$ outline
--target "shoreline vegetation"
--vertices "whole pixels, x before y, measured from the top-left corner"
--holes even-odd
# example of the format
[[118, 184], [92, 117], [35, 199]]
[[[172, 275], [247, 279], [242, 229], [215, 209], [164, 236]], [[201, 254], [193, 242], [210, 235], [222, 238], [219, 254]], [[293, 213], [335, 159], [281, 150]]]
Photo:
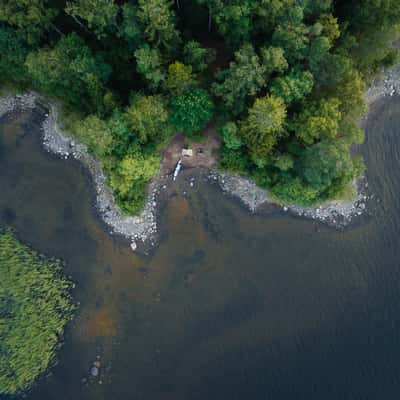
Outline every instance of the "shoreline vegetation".
[[[60, 5], [47, 0], [24, 1], [10, 0], [0, 4], [0, 84], [34, 90], [25, 96], [4, 98], [4, 109], [26, 103], [29, 108], [37, 101], [49, 108], [43, 124], [45, 148], [65, 158], [71, 156], [83, 162], [90, 170], [96, 187], [97, 207], [106, 223], [116, 232], [130, 239], [132, 248], [156, 235], [157, 199], [174, 167], [182, 156], [182, 166], [204, 167], [210, 170], [209, 181], [219, 183], [224, 192], [239, 198], [254, 212], [265, 201], [280, 205], [287, 211], [340, 226], [365, 209], [364, 161], [355, 149], [365, 138], [359, 123], [367, 108], [367, 104], [380, 96], [380, 90], [367, 92], [371, 100], [366, 101], [366, 87], [382, 69], [394, 66], [400, 53], [394, 44], [400, 35], [400, 3], [396, 0], [385, 0], [383, 5], [371, 0], [243, 0], [183, 0], [176, 2], [165, 0], [70, 0]], [[195, 159], [203, 150], [199, 143], [203, 140], [207, 142], [207, 155], [202, 162], [188, 162], [182, 155], [182, 147], [187, 144], [196, 148]], [[383, 85], [394, 95], [388, 79]]]
[[[62, 107], [60, 101], [48, 99], [34, 92], [29, 92], [22, 94], [3, 94], [0, 98], [0, 118], [9, 113], [29, 109], [33, 110], [40, 105], [47, 110], [42, 125], [42, 142], [44, 149], [64, 159], [72, 157], [81, 162], [88, 170], [92, 178], [96, 194], [96, 207], [102, 219], [110, 228], [112, 233], [120, 234], [130, 241], [132, 250], [136, 250], [138, 242], [148, 242], [155, 243], [157, 231], [157, 200], [159, 195], [168, 183], [172, 181], [172, 174], [160, 174], [149, 183], [144, 209], [137, 216], [129, 216], [123, 213], [116, 203], [112, 193], [107, 184], [107, 179], [99, 161], [92, 156], [85, 145], [79, 142], [74, 135], [64, 130], [59, 122], [59, 114]], [[224, 194], [238, 199], [250, 212], [256, 212], [263, 204], [274, 204], [295, 215], [323, 222], [335, 227], [344, 226], [351, 222], [354, 217], [359, 216], [366, 210], [366, 203], [368, 199], [367, 190], [368, 184], [364, 176], [353, 182], [354, 188], [354, 196], [350, 199], [329, 201], [319, 206], [305, 207], [287, 204], [280, 204], [272, 198], [269, 192], [257, 186], [255, 182], [248, 178], [214, 169], [210, 169], [207, 175], [209, 182], [218, 184]], [[380, 100], [400, 94], [400, 61], [392, 67], [384, 71], [381, 77], [374, 80], [366, 91], [366, 102], [369, 107]]]
[[72, 303], [71, 290], [75, 285], [62, 275], [62, 266], [60, 261], [48, 258], [32, 250], [27, 246], [20, 243], [12, 230], [0, 230], [0, 334], [1, 338], [0, 355], [0, 395], [14, 395], [30, 388], [37, 378], [56, 362], [55, 357], [56, 351], [60, 346], [66, 324], [71, 320], [76, 306]]

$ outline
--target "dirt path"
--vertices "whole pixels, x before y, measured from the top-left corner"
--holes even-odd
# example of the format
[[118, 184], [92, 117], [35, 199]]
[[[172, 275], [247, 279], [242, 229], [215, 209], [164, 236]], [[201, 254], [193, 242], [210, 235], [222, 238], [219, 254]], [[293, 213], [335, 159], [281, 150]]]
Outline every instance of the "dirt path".
[[[177, 134], [171, 142], [164, 152], [161, 168], [161, 174], [169, 174], [173, 172], [180, 158], [181, 159], [183, 168], [193, 168], [197, 167], [212, 168], [218, 165], [219, 159], [220, 142], [216, 130], [216, 122], [212, 120], [202, 132], [202, 140], [196, 142], [192, 142], [182, 134]], [[186, 148], [192, 150], [192, 156], [182, 156], [182, 150]]]

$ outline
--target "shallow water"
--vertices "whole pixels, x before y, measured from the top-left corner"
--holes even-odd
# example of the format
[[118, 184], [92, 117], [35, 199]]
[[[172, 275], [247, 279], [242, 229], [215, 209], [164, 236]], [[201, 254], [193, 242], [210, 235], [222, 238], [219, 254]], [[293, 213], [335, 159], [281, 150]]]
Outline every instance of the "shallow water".
[[[14, 115], [3, 118], [0, 129], [0, 224], [15, 226], [21, 239], [40, 251], [65, 259], [67, 272], [78, 284], [74, 294], [81, 305], [76, 317], [66, 330], [65, 343], [58, 355], [59, 363], [26, 395], [29, 400], [174, 399], [391, 399], [400, 394], [400, 238], [400, 173], [400, 99], [393, 99], [376, 106], [367, 123], [368, 139], [362, 148], [368, 163], [368, 179], [371, 193], [380, 193], [369, 202], [369, 214], [358, 218], [352, 227], [339, 231], [276, 211], [267, 215], [252, 216], [235, 202], [227, 199], [215, 187], [197, 180], [194, 188], [190, 188], [184, 174], [176, 184], [176, 194], [163, 208], [160, 218], [162, 229], [160, 244], [146, 257], [133, 254], [125, 242], [108, 234], [92, 207], [94, 196], [87, 173], [76, 160], [61, 161], [41, 150], [38, 132], [41, 119], [39, 112]], [[103, 367], [99, 378], [89, 378], [89, 369], [98, 354]]]

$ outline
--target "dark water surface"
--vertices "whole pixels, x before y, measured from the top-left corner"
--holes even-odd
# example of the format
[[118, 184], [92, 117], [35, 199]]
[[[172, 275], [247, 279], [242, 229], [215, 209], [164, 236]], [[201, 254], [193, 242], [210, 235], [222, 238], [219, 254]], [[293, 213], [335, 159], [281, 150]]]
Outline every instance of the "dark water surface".
[[[133, 254], [126, 243], [107, 234], [92, 208], [93, 191], [84, 169], [75, 161], [61, 161], [41, 150], [38, 137], [41, 115], [28, 113], [4, 118], [0, 127], [0, 224], [16, 227], [20, 238], [46, 254], [63, 258], [67, 263], [66, 271], [78, 284], [74, 294], [81, 305], [75, 321], [67, 328], [65, 344], [58, 355], [59, 362], [50, 376], [41, 380], [27, 395], [28, 400], [97, 400], [142, 399], [146, 400], [297, 399], [398, 399], [400, 389], [400, 99], [394, 99], [377, 106], [367, 122], [368, 139], [363, 150], [368, 163], [368, 179], [371, 192], [380, 194], [369, 201], [370, 214], [359, 218], [353, 227], [338, 232], [313, 222], [278, 213], [253, 217], [233, 201], [226, 200], [215, 187], [198, 182], [193, 190], [184, 179], [177, 183], [178, 195], [172, 198], [161, 213], [162, 235], [160, 244], [147, 258]], [[82, 382], [96, 356], [101, 355], [101, 377]]]

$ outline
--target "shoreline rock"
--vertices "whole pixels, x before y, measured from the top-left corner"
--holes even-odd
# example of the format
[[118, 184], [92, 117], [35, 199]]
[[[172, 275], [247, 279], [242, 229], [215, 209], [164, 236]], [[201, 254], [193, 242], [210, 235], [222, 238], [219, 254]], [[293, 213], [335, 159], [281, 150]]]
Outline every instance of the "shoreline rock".
[[[42, 125], [43, 137], [43, 145], [46, 150], [65, 159], [73, 157], [87, 167], [93, 180], [96, 193], [96, 208], [104, 222], [108, 225], [112, 233], [119, 234], [129, 240], [132, 250], [136, 251], [138, 242], [149, 242], [153, 245], [157, 232], [157, 199], [166, 182], [166, 177], [158, 176], [150, 182], [144, 209], [138, 216], [127, 216], [120, 209], [106, 183], [107, 179], [99, 161], [94, 158], [88, 151], [86, 146], [78, 142], [75, 138], [64, 131], [58, 122], [60, 103], [49, 100], [33, 91], [23, 94], [11, 94], [0, 97], [0, 118], [9, 113], [17, 110], [34, 109], [39, 105], [45, 106], [47, 111]], [[224, 193], [239, 199], [251, 212], [256, 212], [262, 204], [274, 204], [281, 207], [283, 211], [336, 226], [345, 226], [356, 216], [363, 214], [366, 209], [366, 203], [368, 199], [366, 192], [368, 185], [364, 177], [354, 182], [356, 197], [351, 200], [341, 200], [331, 201], [316, 207], [304, 207], [292, 205], [278, 205], [267, 191], [258, 187], [252, 180], [242, 177], [217, 171], [211, 171], [208, 178], [212, 182], [216, 182]], [[395, 66], [384, 72], [384, 77], [373, 82], [367, 91], [367, 102], [369, 106], [383, 98], [400, 94], [400, 62]]]
[[[264, 204], [274, 204], [280, 207], [285, 212], [290, 212], [295, 215], [322, 222], [331, 226], [340, 227], [348, 225], [355, 217], [360, 216], [366, 211], [368, 198], [367, 191], [368, 185], [365, 176], [352, 182], [356, 196], [350, 200], [333, 200], [317, 206], [311, 207], [305, 207], [287, 204], [280, 205], [275, 202], [268, 191], [260, 188], [250, 179], [217, 171], [213, 171], [209, 177], [210, 181], [217, 182], [224, 193], [239, 199], [251, 212], [256, 212]], [[375, 79], [368, 88], [366, 92], [366, 102], [370, 109], [377, 102], [385, 98], [394, 96], [400, 94], [400, 58], [399, 62], [393, 67], [383, 72], [383, 77]], [[365, 121], [364, 117], [361, 122]]]
[[131, 250], [136, 250], [138, 241], [143, 242], [153, 240], [157, 232], [156, 210], [157, 204], [157, 196], [164, 180], [162, 176], [156, 178], [149, 184], [145, 207], [138, 216], [128, 216], [123, 213], [117, 204], [106, 182], [107, 178], [100, 164], [88, 151], [86, 146], [77, 142], [76, 138], [66, 133], [58, 123], [58, 118], [60, 106], [57, 102], [51, 102], [34, 92], [30, 92], [22, 95], [8, 95], [0, 98], [0, 118], [8, 113], [24, 109], [35, 109], [39, 104], [47, 110], [42, 125], [42, 144], [47, 151], [65, 159], [72, 157], [81, 162], [89, 171], [93, 181], [96, 193], [96, 207], [102, 219], [110, 228], [112, 233], [120, 234], [131, 242]]

